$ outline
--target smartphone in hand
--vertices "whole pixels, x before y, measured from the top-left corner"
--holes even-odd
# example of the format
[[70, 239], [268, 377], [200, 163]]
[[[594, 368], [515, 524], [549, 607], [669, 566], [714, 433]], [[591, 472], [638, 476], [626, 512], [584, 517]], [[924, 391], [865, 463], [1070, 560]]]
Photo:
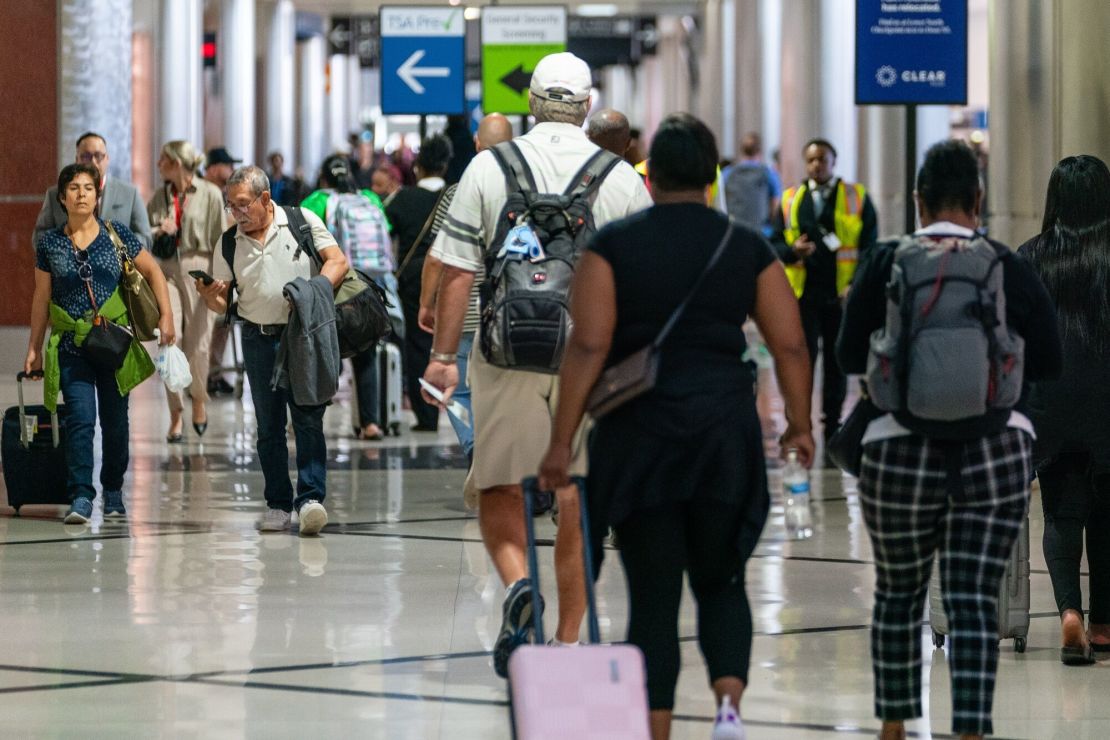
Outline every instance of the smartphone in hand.
[[215, 281], [213, 277], [203, 270], [190, 270], [189, 275], [196, 279], [201, 280], [205, 286], [211, 285]]

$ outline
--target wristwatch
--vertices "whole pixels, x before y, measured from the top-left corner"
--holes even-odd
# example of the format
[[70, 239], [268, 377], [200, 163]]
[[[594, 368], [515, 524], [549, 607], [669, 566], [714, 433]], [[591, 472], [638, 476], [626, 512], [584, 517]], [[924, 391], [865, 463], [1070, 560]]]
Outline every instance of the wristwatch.
[[443, 353], [432, 350], [430, 353], [430, 360], [443, 363], [454, 363], [457, 359], [457, 353]]

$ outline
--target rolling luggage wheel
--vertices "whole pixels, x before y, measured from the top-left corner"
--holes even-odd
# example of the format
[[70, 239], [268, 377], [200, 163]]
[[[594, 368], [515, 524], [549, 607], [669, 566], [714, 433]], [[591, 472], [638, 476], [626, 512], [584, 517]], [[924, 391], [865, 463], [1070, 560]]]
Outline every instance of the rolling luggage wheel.
[[1014, 640], [1014, 647], [1016, 652], [1020, 654], [1025, 653], [1027, 645], [1027, 639], [1024, 637], [1016, 637]]
[[14, 506], [14, 514], [15, 518], [20, 516], [20, 512], [21, 506]]
[[400, 422], [394, 422], [389, 426], [390, 432], [393, 436], [401, 436], [401, 426]]
[[[939, 649], [943, 647], [945, 643], [945, 636], [933, 630], [932, 635], [932, 640], [935, 647]], [[1022, 641], [1022, 649], [1024, 649], [1024, 641]]]

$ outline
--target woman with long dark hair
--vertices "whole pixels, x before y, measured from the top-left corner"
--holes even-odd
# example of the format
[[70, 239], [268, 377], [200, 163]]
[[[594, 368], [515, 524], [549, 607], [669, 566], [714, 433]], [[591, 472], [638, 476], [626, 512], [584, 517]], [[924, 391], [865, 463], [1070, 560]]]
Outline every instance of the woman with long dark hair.
[[[1054, 301], [1064, 348], [1063, 375], [1057, 380], [1033, 385], [1029, 406], [1038, 436], [1034, 450], [1034, 463], [1040, 483], [1044, 520], [1043, 548], [1062, 622], [1061, 660], [1068, 665], [1093, 664], [1095, 652], [1110, 652], [1110, 430], [1104, 417], [1110, 405], [1110, 171], [1102, 160], [1089, 155], [1066, 157], [1056, 166], [1050, 178], [1041, 233], [1019, 249], [1040, 276]], [[1084, 550], [1084, 531], [1090, 572], [1089, 623], [1085, 632], [1079, 566]]]
[[[321, 187], [302, 202], [301, 207], [312, 211], [324, 221], [352, 266], [366, 273], [386, 291], [390, 313], [398, 332], [403, 323], [396, 279], [393, 273], [395, 262], [390, 234], [391, 227], [379, 197], [369, 189], [357, 188], [347, 156], [334, 153], [323, 161], [320, 174]], [[378, 351], [376, 344], [351, 358], [358, 395], [356, 437], [365, 440], [382, 440], [385, 420], [380, 418]]]

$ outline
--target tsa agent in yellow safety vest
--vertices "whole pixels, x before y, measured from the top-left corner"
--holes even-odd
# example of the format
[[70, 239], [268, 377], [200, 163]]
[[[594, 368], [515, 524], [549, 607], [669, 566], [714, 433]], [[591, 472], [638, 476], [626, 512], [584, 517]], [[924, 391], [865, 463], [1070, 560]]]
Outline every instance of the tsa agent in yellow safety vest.
[[[834, 232], [840, 246], [836, 249], [836, 290], [842, 296], [852, 280], [858, 261], [858, 248], [863, 226], [863, 213], [867, 190], [863, 185], [848, 183], [841, 180], [837, 183], [834, 210]], [[784, 227], [783, 234], [787, 246], [791, 247], [801, 234], [798, 219], [800, 206], [808, 189], [806, 184], [784, 190], [781, 202]], [[806, 270], [804, 260], [800, 259], [785, 266], [787, 276], [796, 297], [801, 299], [806, 281]], [[817, 249], [828, 248], [819, 243]]]

